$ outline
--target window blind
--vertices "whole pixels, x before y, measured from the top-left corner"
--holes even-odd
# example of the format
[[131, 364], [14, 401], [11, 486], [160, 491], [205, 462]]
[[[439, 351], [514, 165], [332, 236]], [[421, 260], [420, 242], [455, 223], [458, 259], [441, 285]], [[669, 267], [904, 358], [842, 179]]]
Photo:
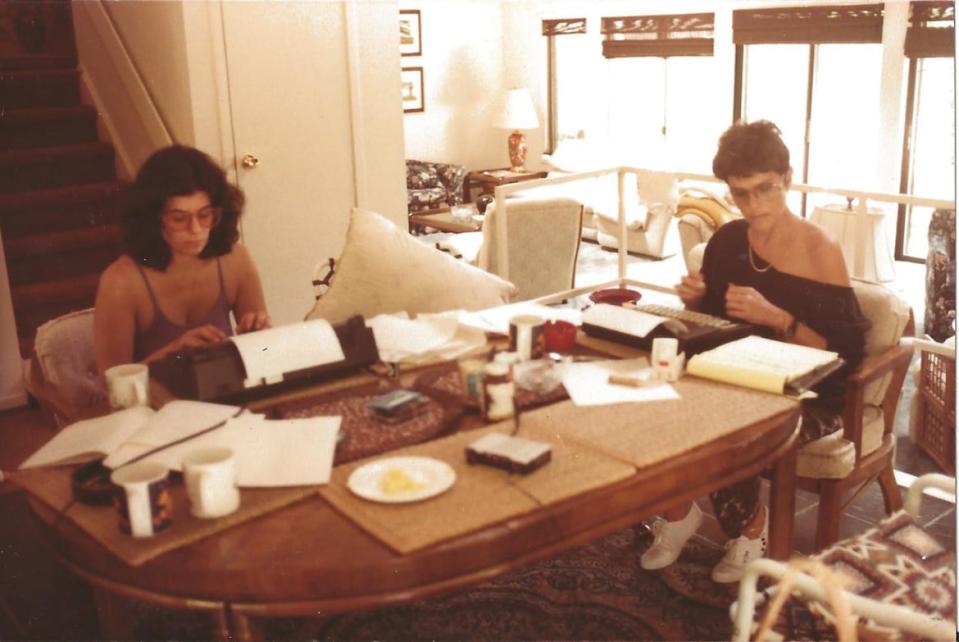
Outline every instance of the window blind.
[[738, 10], [733, 12], [733, 38], [736, 45], [761, 44], [814, 44], [837, 43], [881, 43], [882, 37], [883, 5], [878, 4], [864, 5], [838, 5], [832, 6], [775, 8], [752, 10]]
[[911, 15], [905, 42], [905, 55], [911, 57], [953, 57], [955, 52], [954, 2], [915, 2], [911, 2]]
[[570, 19], [551, 19], [542, 21], [542, 35], [547, 36], [552, 36], [576, 34], [582, 34], [586, 33], [586, 18], [574, 18]]
[[699, 13], [697, 14], [683, 14], [613, 17], [604, 17], [601, 21], [601, 32], [604, 36], [603, 47], [603, 55], [607, 58], [630, 57], [712, 56], [713, 51], [714, 13]]

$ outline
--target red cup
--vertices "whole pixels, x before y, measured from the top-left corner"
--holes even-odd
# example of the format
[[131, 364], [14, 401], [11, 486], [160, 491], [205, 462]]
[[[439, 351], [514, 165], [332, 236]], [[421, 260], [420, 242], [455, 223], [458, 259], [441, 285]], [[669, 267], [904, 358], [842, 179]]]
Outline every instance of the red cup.
[[637, 301], [641, 298], [641, 293], [637, 291], [626, 288], [608, 288], [592, 292], [589, 296], [590, 300], [596, 303], [605, 303], [620, 306], [626, 303], [633, 303]]
[[548, 320], [544, 325], [544, 331], [545, 343], [547, 351], [563, 353], [571, 351], [575, 347], [576, 341], [577, 326], [567, 321], [559, 320]]

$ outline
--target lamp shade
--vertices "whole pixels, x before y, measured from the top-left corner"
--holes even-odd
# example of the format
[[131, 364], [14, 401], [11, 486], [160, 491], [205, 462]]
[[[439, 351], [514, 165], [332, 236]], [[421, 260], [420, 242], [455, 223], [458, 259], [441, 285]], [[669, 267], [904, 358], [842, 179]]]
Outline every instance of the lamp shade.
[[514, 130], [521, 129], [534, 129], [540, 126], [530, 93], [528, 89], [523, 88], [508, 91], [501, 109], [493, 123], [495, 127]]

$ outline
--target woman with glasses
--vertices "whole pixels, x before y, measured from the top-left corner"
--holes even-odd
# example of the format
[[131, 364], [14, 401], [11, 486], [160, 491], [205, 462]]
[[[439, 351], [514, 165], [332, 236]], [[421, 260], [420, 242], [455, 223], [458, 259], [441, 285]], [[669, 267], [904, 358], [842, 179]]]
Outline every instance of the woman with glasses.
[[[840, 246], [818, 226], [791, 213], [785, 200], [793, 172], [780, 130], [770, 121], [738, 122], [722, 135], [713, 163], [713, 175], [725, 181], [744, 218], [726, 223], [708, 240], [701, 272], [684, 276], [676, 290], [687, 308], [760, 326], [769, 338], [837, 352], [846, 362], [845, 366], [815, 387], [818, 398], [803, 400], [799, 445], [842, 429], [844, 379], [863, 359], [865, 332], [869, 327], [852, 289]], [[768, 512], [760, 503], [760, 478], [753, 477], [717, 491], [710, 496], [719, 524], [729, 539], [724, 557], [712, 572], [714, 582], [738, 582], [747, 563], [764, 554], [768, 529]], [[702, 512], [692, 501], [668, 511], [652, 525], [656, 539], [640, 560], [645, 569], [659, 569], [673, 563], [702, 520]]]
[[218, 343], [234, 333], [229, 313], [235, 318], [237, 334], [270, 327], [258, 272], [249, 251], [238, 243], [238, 222], [245, 201], [241, 191], [227, 182], [224, 171], [207, 155], [191, 147], [173, 146], [158, 150], [144, 163], [128, 193], [122, 212], [125, 254], [109, 265], [100, 278], [95, 305], [94, 322], [96, 359], [101, 372], [116, 364], [153, 361], [184, 347]]

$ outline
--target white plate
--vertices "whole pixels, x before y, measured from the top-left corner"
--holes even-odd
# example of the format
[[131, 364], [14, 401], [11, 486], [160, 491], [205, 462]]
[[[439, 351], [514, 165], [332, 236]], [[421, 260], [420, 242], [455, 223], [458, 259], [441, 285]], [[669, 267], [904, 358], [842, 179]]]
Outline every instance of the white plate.
[[[455, 472], [447, 463], [433, 458], [414, 456], [384, 458], [368, 463], [353, 471], [347, 481], [348, 488], [355, 494], [368, 500], [386, 503], [401, 503], [418, 501], [438, 495], [451, 487], [456, 478]], [[401, 470], [421, 487], [409, 490], [387, 494], [383, 489], [383, 478], [391, 468]]]

